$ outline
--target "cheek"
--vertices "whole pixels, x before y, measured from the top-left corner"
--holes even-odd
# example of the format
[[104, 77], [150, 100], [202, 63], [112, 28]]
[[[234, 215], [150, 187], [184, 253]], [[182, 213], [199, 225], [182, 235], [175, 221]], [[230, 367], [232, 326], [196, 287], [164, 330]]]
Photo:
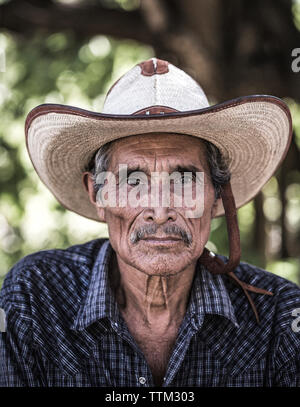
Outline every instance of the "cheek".
[[200, 237], [206, 243], [209, 237], [211, 224], [212, 216], [212, 212], [214, 201], [214, 194], [210, 194], [206, 195], [207, 199], [204, 202], [204, 209], [202, 217], [199, 219], [200, 223]]
[[206, 188], [204, 196], [204, 206], [202, 216], [196, 219], [191, 220], [191, 226], [193, 231], [193, 235], [195, 251], [202, 252], [203, 249], [209, 238], [210, 232], [211, 223], [212, 215], [212, 210], [214, 202], [214, 191], [210, 188]]
[[108, 228], [110, 241], [112, 246], [115, 250], [121, 250], [122, 246], [127, 247], [130, 230], [130, 226], [131, 226], [138, 213], [136, 209], [130, 208], [117, 208], [105, 208], [105, 218]]
[[192, 250], [198, 253], [202, 251], [208, 240], [210, 233], [210, 217], [203, 215], [202, 217], [193, 221], [192, 229], [193, 231], [193, 248]]

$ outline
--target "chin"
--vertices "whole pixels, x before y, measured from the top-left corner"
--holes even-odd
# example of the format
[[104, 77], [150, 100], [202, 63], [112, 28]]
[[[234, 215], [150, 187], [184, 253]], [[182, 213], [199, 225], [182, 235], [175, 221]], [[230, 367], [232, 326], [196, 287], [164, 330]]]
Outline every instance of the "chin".
[[144, 273], [151, 276], [172, 276], [184, 271], [188, 267], [191, 262], [189, 258], [182, 253], [176, 253], [178, 254], [170, 253], [156, 253], [144, 255], [133, 256], [132, 265], [139, 270]]

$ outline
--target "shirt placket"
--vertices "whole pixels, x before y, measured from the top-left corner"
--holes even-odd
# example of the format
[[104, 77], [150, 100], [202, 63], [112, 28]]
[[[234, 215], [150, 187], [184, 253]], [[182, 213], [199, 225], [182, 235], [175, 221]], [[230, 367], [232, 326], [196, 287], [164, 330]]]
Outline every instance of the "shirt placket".
[[[136, 343], [134, 339], [130, 333], [124, 321], [120, 317], [116, 320], [110, 322], [113, 329], [120, 338], [128, 343], [136, 354], [140, 357], [142, 363], [137, 364], [136, 369], [134, 373], [135, 377], [135, 381], [134, 385], [138, 387], [153, 387], [154, 383], [151, 371], [146, 360], [144, 355]], [[133, 371], [128, 374], [132, 378]], [[134, 383], [128, 383], [128, 386], [132, 386]]]
[[[195, 322], [194, 316], [187, 314], [180, 328], [178, 336], [176, 341], [175, 346], [169, 361], [165, 376], [163, 380], [163, 387], [170, 386], [177, 373], [181, 366], [189, 347], [192, 337], [198, 332], [199, 328]], [[200, 326], [203, 321], [201, 317]], [[184, 383], [181, 384], [184, 385]]]

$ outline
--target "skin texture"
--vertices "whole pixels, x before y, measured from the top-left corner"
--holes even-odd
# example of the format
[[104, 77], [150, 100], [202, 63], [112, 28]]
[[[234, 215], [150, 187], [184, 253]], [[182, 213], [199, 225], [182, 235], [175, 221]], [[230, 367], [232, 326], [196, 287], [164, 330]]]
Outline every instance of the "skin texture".
[[[211, 220], [217, 210], [213, 186], [210, 179], [204, 144], [196, 137], [167, 133], [152, 133], [145, 135], [137, 135], [117, 140], [114, 144], [108, 170], [118, 175], [119, 164], [138, 165], [149, 176], [152, 171], [173, 172], [176, 166], [186, 167], [193, 166], [204, 173], [204, 210], [201, 218], [186, 218], [186, 207], [174, 207], [172, 197], [169, 207], [111, 207], [102, 208], [97, 205], [91, 174], [86, 172], [82, 178], [92, 203], [96, 206], [99, 219], [108, 224], [110, 242], [116, 254], [111, 265], [112, 272], [111, 279], [121, 313], [130, 331], [143, 353], [150, 367], [156, 386], [161, 384], [178, 334], [178, 330], [185, 314], [195, 270], [196, 263], [202, 252], [209, 237]], [[131, 241], [132, 232], [149, 225], [155, 227], [156, 232], [148, 234], [136, 242]], [[192, 242], [188, 244], [178, 233], [165, 233], [164, 228], [169, 225], [176, 225], [191, 237]], [[126, 184], [129, 193], [132, 186]]]

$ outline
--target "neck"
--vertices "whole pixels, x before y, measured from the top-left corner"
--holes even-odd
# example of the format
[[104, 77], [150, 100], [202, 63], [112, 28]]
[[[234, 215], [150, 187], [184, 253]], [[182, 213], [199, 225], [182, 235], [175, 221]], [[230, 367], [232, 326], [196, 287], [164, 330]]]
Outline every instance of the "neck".
[[195, 264], [190, 265], [179, 273], [175, 275], [159, 276], [148, 275], [123, 262], [117, 255], [115, 258], [113, 270], [115, 283], [114, 288], [118, 304], [123, 315], [134, 316], [135, 319], [141, 321], [147, 326], [159, 325], [163, 322], [164, 328], [168, 328], [171, 324], [178, 324], [182, 319], [185, 314], [195, 270]]

